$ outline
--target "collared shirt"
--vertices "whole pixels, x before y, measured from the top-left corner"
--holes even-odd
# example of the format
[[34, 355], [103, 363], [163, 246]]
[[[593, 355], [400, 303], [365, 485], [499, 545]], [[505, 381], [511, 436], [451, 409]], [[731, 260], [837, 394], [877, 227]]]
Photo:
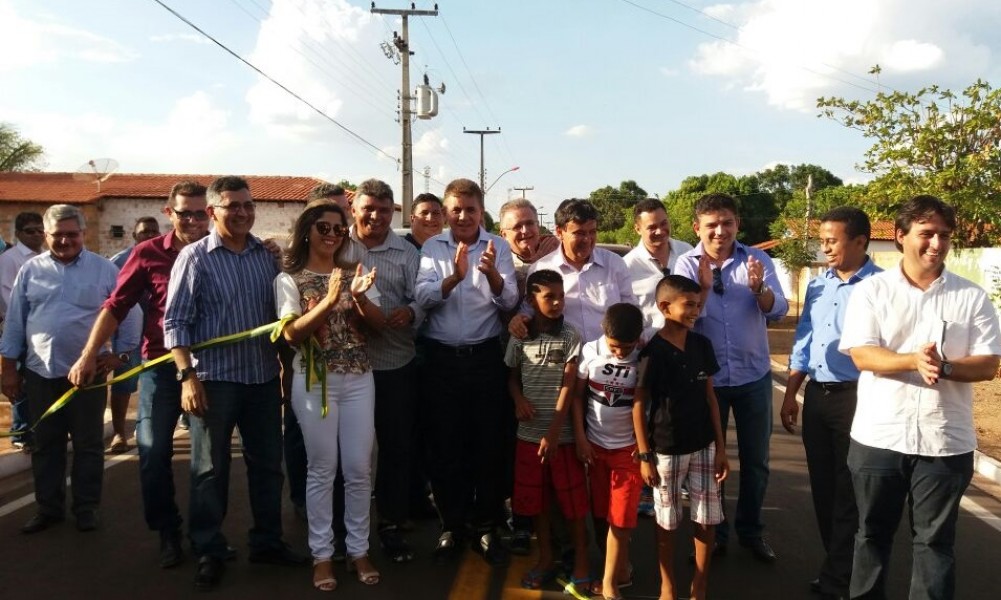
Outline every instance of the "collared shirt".
[[[164, 343], [166, 348], [185, 347], [217, 337], [241, 332], [272, 322], [276, 313], [273, 283], [279, 269], [275, 259], [258, 238], [248, 234], [246, 246], [239, 254], [224, 247], [218, 232], [212, 231], [208, 236], [187, 246], [180, 251], [170, 275], [164, 320]], [[200, 380], [256, 384], [267, 382], [278, 376], [279, 365], [275, 348], [266, 335], [221, 347], [202, 350], [196, 353], [196, 371]]]
[[664, 318], [656, 303], [656, 287], [664, 276], [673, 272], [678, 258], [683, 254], [693, 249], [689, 243], [669, 237], [669, 252], [667, 270], [666, 274], [658, 259], [652, 255], [642, 242], [623, 257], [632, 279], [632, 290], [637, 299], [644, 316], [644, 328], [661, 328], [664, 324]]
[[866, 256], [865, 262], [847, 281], [843, 281], [832, 268], [809, 282], [789, 361], [790, 370], [807, 373], [812, 380], [825, 383], [857, 381], [860, 373], [850, 357], [837, 350], [844, 326], [844, 319], [849, 297], [857, 283], [883, 270]]
[[[417, 328], [423, 322], [424, 312], [416, 301], [414, 289], [420, 262], [420, 254], [415, 248], [390, 230], [383, 243], [368, 249], [361, 262], [368, 269], [376, 269], [375, 285], [380, 295], [380, 306], [386, 317], [399, 307], [409, 306], [414, 313], [413, 325], [403, 328], [388, 328], [374, 333], [368, 337], [367, 343], [370, 362], [374, 370], [398, 369], [409, 363], [416, 355], [414, 340]], [[362, 245], [353, 226], [351, 238]]]
[[[428, 321], [424, 336], [448, 345], [472, 345], [500, 335], [502, 329], [501, 312], [513, 309], [518, 303], [518, 293], [511, 253], [507, 243], [503, 238], [489, 233], [481, 227], [477, 241], [468, 245], [468, 270], [466, 276], [451, 292], [447, 298], [442, 298], [442, 281], [454, 273], [454, 259], [458, 244], [448, 231], [428, 239], [423, 246], [415, 291], [418, 304], [428, 312]], [[477, 268], [482, 254], [492, 239], [496, 255], [495, 265], [503, 280], [503, 287], [499, 295], [493, 294], [486, 276]]]
[[[762, 251], [734, 241], [733, 253], [723, 263], [721, 274], [725, 290], [723, 294], [708, 291], [703, 312], [696, 323], [695, 330], [709, 338], [713, 345], [721, 369], [714, 379], [714, 385], [718, 387], [739, 386], [759, 380], [769, 372], [771, 367], [767, 334], [767, 320], [778, 320], [787, 313], [789, 306], [784, 296], [771, 258]], [[770, 311], [764, 312], [760, 309], [757, 298], [748, 286], [748, 258], [753, 257], [764, 265], [764, 282], [772, 291], [775, 300]], [[698, 282], [699, 261], [703, 253], [703, 247], [700, 242], [695, 248], [681, 256], [675, 264], [675, 272]]]
[[[45, 252], [27, 261], [18, 273], [13, 286], [4, 334], [0, 346], [0, 355], [14, 360], [26, 353], [25, 366], [40, 376], [47, 378], [65, 377], [83, 349], [103, 302], [114, 289], [118, 270], [109, 260], [84, 249], [70, 264], [64, 264]], [[118, 329], [118, 345], [114, 347], [115, 352], [129, 351], [137, 347], [140, 339], [141, 317], [137, 311], [122, 321]]]
[[[876, 346], [900, 353], [914, 352], [927, 342], [935, 342], [940, 353], [946, 360], [978, 355], [1001, 355], [1001, 333], [996, 312], [986, 292], [970, 281], [946, 271], [924, 291], [910, 284], [899, 266], [857, 283], [849, 301], [839, 350], [846, 353], [853, 347]], [[977, 445], [972, 412], [972, 384], [944, 379], [929, 387], [916, 371], [878, 375], [862, 370], [858, 385], [858, 402], [850, 436], [861, 444], [911, 455], [946, 456], [971, 452]]]
[[7, 308], [17, 273], [27, 260], [39, 254], [19, 241], [14, 247], [0, 255], [0, 323], [5, 317]]
[[[565, 295], [564, 304], [564, 319], [577, 330], [585, 343], [596, 340], [603, 335], [601, 323], [607, 308], [614, 304], [623, 302], [637, 304], [628, 269], [622, 258], [610, 251], [595, 247], [592, 252], [590, 260], [579, 270], [568, 262], [561, 248], [541, 258], [530, 267], [529, 274], [542, 269], [554, 270], [562, 275]], [[523, 306], [523, 312], [532, 313], [527, 301]]]
[[149, 361], [167, 353], [164, 343], [163, 326], [164, 313], [171, 270], [180, 252], [173, 247], [175, 234], [172, 229], [167, 234], [148, 240], [134, 246], [119, 274], [116, 287], [103, 306], [120, 322], [132, 307], [140, 305], [144, 314], [142, 356]]

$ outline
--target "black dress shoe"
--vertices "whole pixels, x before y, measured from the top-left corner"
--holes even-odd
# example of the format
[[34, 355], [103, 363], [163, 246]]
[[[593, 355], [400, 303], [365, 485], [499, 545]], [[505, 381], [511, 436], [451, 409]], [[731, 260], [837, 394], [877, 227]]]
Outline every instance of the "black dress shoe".
[[203, 556], [199, 559], [194, 582], [194, 586], [197, 591], [210, 591], [218, 585], [222, 577], [225, 567], [224, 562], [218, 558], [210, 556]]
[[96, 510], [86, 510], [76, 515], [76, 528], [81, 532], [89, 532], [97, 530], [100, 526], [100, 518]]
[[279, 547], [275, 547], [250, 553], [248, 560], [253, 563], [262, 563], [283, 566], [297, 566], [305, 564], [309, 561], [308, 557], [293, 550], [287, 544], [283, 544]]
[[161, 532], [160, 552], [159, 557], [160, 567], [164, 569], [172, 568], [180, 564], [183, 560], [184, 555], [182, 546], [180, 533], [175, 531]]
[[777, 557], [773, 550], [763, 538], [755, 538], [747, 540], [741, 540], [741, 545], [749, 549], [755, 558], [761, 562], [772, 563], [776, 561]]
[[227, 545], [225, 549], [224, 556], [224, 560], [228, 562], [234, 561], [237, 557], [238, 552], [237, 549], [229, 545]]
[[64, 521], [64, 517], [59, 517], [38, 513], [22, 526], [20, 530], [24, 534], [32, 534], [40, 532], [48, 528], [53, 525]]
[[449, 562], [459, 555], [460, 551], [460, 540], [450, 531], [443, 531], [438, 540], [435, 548], [432, 554], [433, 561], [437, 564], [443, 564]]
[[510, 555], [507, 549], [503, 547], [498, 537], [491, 531], [480, 536], [472, 545], [473, 550], [481, 554], [486, 562], [492, 566], [502, 566], [507, 565], [510, 561]]
[[809, 582], [809, 587], [811, 592], [817, 594], [821, 593], [821, 583], [819, 578], [815, 578]]

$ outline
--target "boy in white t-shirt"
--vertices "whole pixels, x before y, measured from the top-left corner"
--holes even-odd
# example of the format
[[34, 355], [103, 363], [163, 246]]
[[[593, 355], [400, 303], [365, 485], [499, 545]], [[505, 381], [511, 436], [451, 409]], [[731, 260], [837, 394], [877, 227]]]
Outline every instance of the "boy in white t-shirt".
[[[638, 347], [643, 329], [643, 318], [640, 309], [633, 304], [621, 303], [609, 307], [602, 322], [604, 336], [583, 346], [579, 365], [574, 408], [574, 428], [578, 457], [589, 468], [592, 505], [597, 541], [606, 554], [603, 581], [590, 586], [590, 593], [609, 598], [619, 598], [619, 589], [632, 583], [628, 560], [628, 547], [631, 530], [637, 526], [637, 511], [642, 483], [640, 468], [635, 459], [637, 422], [642, 426], [645, 417], [642, 405], [633, 401], [638, 378]], [[579, 587], [586, 582], [575, 579], [570, 584]]]

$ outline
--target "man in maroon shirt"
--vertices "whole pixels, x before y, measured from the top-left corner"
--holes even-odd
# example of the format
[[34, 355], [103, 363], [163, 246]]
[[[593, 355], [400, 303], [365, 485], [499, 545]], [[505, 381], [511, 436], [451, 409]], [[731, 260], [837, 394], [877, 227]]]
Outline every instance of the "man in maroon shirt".
[[[166, 234], [137, 244], [119, 274], [116, 288], [104, 304], [81, 355], [69, 372], [69, 381], [78, 386], [91, 383], [97, 371], [97, 355], [132, 307], [141, 304], [145, 317], [142, 346], [142, 359], [149, 361], [168, 353], [164, 347], [163, 322], [170, 271], [181, 249], [207, 235], [209, 226], [205, 186], [192, 181], [182, 181], [173, 186], [163, 211], [174, 227]], [[141, 375], [139, 411], [136, 423], [136, 436], [140, 460], [140, 474], [145, 518], [150, 529], [160, 533], [160, 567], [165, 568], [176, 566], [184, 559], [181, 544], [181, 517], [176, 503], [172, 470], [173, 432], [181, 410], [181, 385], [176, 379], [176, 369], [173, 363], [166, 363]]]

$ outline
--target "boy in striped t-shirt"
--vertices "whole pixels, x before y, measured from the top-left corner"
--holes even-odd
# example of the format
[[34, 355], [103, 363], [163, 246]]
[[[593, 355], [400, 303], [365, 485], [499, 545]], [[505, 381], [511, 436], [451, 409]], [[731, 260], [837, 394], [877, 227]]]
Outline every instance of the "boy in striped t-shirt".
[[519, 424], [517, 433], [513, 511], [517, 514], [533, 517], [539, 545], [539, 560], [524, 576], [521, 584], [528, 589], [538, 589], [556, 577], [558, 568], [553, 557], [549, 517], [550, 505], [554, 498], [567, 522], [575, 548], [574, 576], [587, 577], [586, 523], [587, 503], [583, 465], [576, 459], [571, 421], [567, 418], [581, 344], [580, 335], [563, 321], [564, 297], [563, 281], [560, 274], [551, 270], [539, 270], [530, 275], [526, 283], [526, 296], [534, 310], [527, 337], [523, 341], [512, 337], [507, 347], [505, 362], [511, 368], [508, 383]]

